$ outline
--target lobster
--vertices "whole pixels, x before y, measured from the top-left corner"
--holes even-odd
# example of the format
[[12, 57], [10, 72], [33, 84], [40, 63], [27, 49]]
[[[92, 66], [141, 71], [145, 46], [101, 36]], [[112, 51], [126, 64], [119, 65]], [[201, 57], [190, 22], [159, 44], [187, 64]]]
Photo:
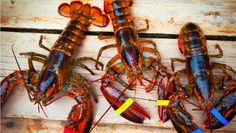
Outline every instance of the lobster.
[[[132, 0], [104, 0], [104, 9], [105, 13], [109, 14], [112, 21], [114, 32], [114, 36], [116, 43], [105, 46], [100, 49], [98, 53], [97, 60], [98, 61], [104, 50], [111, 48], [117, 48], [118, 54], [108, 61], [105, 74], [101, 77], [101, 85], [100, 89], [102, 93], [113, 108], [120, 115], [126, 119], [133, 122], [138, 123], [143, 123], [144, 119], [146, 118], [150, 119], [150, 116], [140, 105], [130, 98], [123, 94], [126, 89], [134, 90], [134, 88], [137, 84], [138, 81], [140, 85], [145, 87], [146, 93], [152, 90], [156, 84], [158, 75], [165, 76], [165, 72], [161, 71], [166, 71], [166, 67], [160, 64], [161, 57], [156, 47], [156, 43], [150, 40], [140, 40], [138, 32], [142, 31], [146, 31], [149, 26], [146, 20], [147, 27], [142, 29], [136, 29], [133, 16], [131, 16], [131, 10]], [[146, 70], [152, 70], [153, 74], [151, 81], [145, 77], [142, 72]], [[114, 82], [118, 82], [125, 88], [123, 91], [114, 85]], [[147, 57], [143, 55], [143, 52], [151, 53], [155, 57]], [[126, 75], [128, 83], [127, 83], [119, 76]], [[147, 86], [143, 84], [143, 79], [150, 82]], [[148, 44], [150, 44], [155, 48], [147, 47], [143, 47]], [[109, 38], [106, 36], [102, 36], [101, 34], [100, 39]], [[97, 68], [97, 63], [95, 64], [96, 68]]]
[[[65, 17], [70, 18], [70, 20], [65, 28], [51, 49], [48, 48], [42, 44], [42, 35], [39, 41], [39, 46], [46, 50], [50, 52], [48, 57], [44, 55], [33, 52], [20, 53], [23, 55], [29, 56], [28, 61], [29, 66], [29, 70], [22, 71], [19, 66], [20, 71], [16, 71], [4, 78], [1, 82], [1, 104], [5, 103], [7, 98], [16, 85], [23, 85], [27, 90], [30, 100], [36, 104], [40, 106], [47, 106], [58, 99], [63, 96], [68, 96], [76, 100], [77, 104], [73, 106], [65, 124], [64, 133], [82, 133], [89, 132], [93, 121], [93, 108], [91, 98], [92, 95], [96, 103], [97, 99], [90, 86], [90, 82], [81, 75], [73, 71], [73, 68], [77, 66], [87, 70], [92, 74], [95, 74], [85, 65], [81, 63], [87, 59], [98, 63], [102, 68], [103, 64], [98, 62], [94, 59], [89, 57], [74, 58], [75, 54], [76, 55], [82, 40], [85, 38], [85, 34], [88, 30], [88, 27], [92, 24], [99, 27], [105, 27], [109, 23], [109, 19], [106, 15], [102, 14], [101, 10], [97, 7], [93, 6], [93, 7], [88, 4], [83, 4], [79, 1], [74, 1], [69, 4], [67, 3], [62, 3], [58, 8], [58, 13]], [[44, 64], [40, 72], [35, 69], [33, 65], [33, 61], [39, 62]]]
[[[174, 73], [170, 78], [169, 83], [175, 82], [176, 88], [176, 92], [172, 94], [169, 98], [169, 103], [167, 107], [167, 113], [177, 131], [183, 133], [199, 133], [203, 130], [197, 126], [192, 120], [193, 120], [192, 116], [187, 111], [184, 106], [183, 101], [184, 101], [193, 94], [198, 101], [198, 105], [194, 104], [194, 105], [207, 112], [207, 116], [204, 122], [203, 127], [211, 130], [220, 128], [228, 124], [234, 117], [236, 113], [236, 80], [228, 72], [236, 73], [230, 66], [223, 64], [215, 62], [210, 62], [210, 57], [222, 58], [223, 52], [221, 48], [217, 43], [214, 47], [219, 50], [219, 54], [209, 55], [206, 47], [207, 43], [206, 38], [201, 28], [196, 24], [189, 22], [181, 29], [178, 39], [178, 45], [180, 52], [184, 55], [186, 59], [171, 58], [171, 66], [173, 73], [174, 71], [174, 62], [181, 62], [186, 64], [186, 68], [180, 70]], [[214, 90], [218, 90], [223, 93], [222, 98], [214, 105], [213, 101], [214, 97]], [[188, 84], [184, 88], [180, 81], [180, 74], [187, 74]], [[223, 71], [224, 75], [220, 76], [213, 75], [212, 69], [219, 69]]]

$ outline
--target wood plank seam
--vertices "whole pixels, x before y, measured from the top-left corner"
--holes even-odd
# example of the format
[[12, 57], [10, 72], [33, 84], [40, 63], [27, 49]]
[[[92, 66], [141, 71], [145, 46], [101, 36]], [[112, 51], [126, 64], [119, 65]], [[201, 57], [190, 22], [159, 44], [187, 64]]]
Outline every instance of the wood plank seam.
[[[27, 28], [17, 28], [5, 27], [1, 27], [1, 31], [12, 32], [17, 32], [34, 33], [46, 33], [55, 34], [59, 34], [63, 31], [59, 29], [45, 29]], [[142, 38], [159, 38], [172, 39], [176, 39], [178, 38], [178, 34], [174, 34], [160, 33], [139, 33], [139, 36]], [[209, 40], [229, 41], [236, 41], [236, 36], [217, 35], [206, 35], [206, 39]], [[102, 33], [103, 35], [112, 36], [115, 34], [112, 32], [95, 31], [91, 31], [84, 34], [86, 35], [97, 36]]]

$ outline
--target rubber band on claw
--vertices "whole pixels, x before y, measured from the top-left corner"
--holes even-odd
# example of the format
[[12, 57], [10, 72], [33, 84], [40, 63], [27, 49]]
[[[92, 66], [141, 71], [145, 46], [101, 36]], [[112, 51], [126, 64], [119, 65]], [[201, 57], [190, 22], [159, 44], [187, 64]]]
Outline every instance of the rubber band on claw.
[[197, 129], [190, 133], [202, 133], [202, 129], [200, 128]]
[[125, 102], [125, 103], [120, 106], [115, 112], [120, 115], [121, 114], [127, 109], [134, 103], [134, 100], [130, 98], [128, 98]]
[[168, 106], [169, 102], [169, 100], [157, 100], [157, 106]]
[[211, 112], [223, 125], [228, 125], [229, 122], [214, 108], [213, 109], [212, 107]]

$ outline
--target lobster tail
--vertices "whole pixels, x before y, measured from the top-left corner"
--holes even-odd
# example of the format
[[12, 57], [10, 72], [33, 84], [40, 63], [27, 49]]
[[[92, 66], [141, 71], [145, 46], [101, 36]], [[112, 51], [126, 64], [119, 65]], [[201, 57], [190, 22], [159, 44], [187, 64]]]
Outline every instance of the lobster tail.
[[96, 26], [100, 27], [104, 27], [108, 25], [109, 21], [109, 19], [106, 15], [102, 14], [101, 10], [97, 7], [93, 6], [92, 8], [89, 4], [84, 4], [84, 5], [79, 1], [72, 1], [70, 4], [66, 3], [62, 3], [58, 8], [58, 13], [63, 16], [66, 17], [73, 19], [80, 19], [83, 24], [88, 25], [91, 23]]
[[64, 128], [64, 133], [88, 133], [92, 125], [93, 119], [93, 110], [91, 99], [87, 100], [82, 104], [77, 104], [72, 107], [71, 112], [70, 112], [66, 122], [66, 124]]

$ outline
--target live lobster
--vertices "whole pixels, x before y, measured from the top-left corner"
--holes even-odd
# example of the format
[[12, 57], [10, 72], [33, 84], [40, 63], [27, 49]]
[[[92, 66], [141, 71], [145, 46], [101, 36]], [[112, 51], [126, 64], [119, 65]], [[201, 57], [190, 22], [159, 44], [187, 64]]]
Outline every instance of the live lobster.
[[[152, 90], [156, 84], [158, 75], [166, 76], [166, 67], [160, 63], [161, 59], [160, 55], [156, 48], [156, 43], [150, 40], [140, 40], [138, 32], [142, 31], [146, 31], [148, 28], [148, 22], [146, 28], [138, 30], [135, 26], [134, 22], [134, 18], [131, 14], [131, 10], [132, 0], [104, 0], [104, 11], [109, 14], [112, 21], [114, 32], [114, 36], [116, 43], [105, 46], [100, 49], [97, 57], [97, 61], [98, 61], [104, 50], [111, 48], [117, 48], [118, 54], [111, 59], [109, 61], [106, 66], [106, 72], [101, 79], [101, 86], [100, 90], [116, 112], [128, 120], [137, 123], [143, 123], [145, 117], [150, 118], [150, 116], [140, 105], [130, 98], [129, 98], [123, 93], [127, 88], [133, 90], [138, 81], [142, 86], [144, 86], [147, 92]], [[150, 70], [154, 73], [150, 80], [143, 76], [143, 72]], [[122, 86], [126, 88], [123, 91], [114, 85], [115, 82], [119, 82]], [[128, 82], [128, 84], [119, 77], [122, 75], [126, 75]], [[152, 54], [153, 55], [148, 57], [143, 55], [144, 51]], [[144, 85], [143, 80], [149, 81], [149, 85]], [[155, 48], [148, 47], [144, 47], [148, 44], [150, 44]], [[109, 38], [106, 36], [100, 36], [100, 38]], [[97, 62], [96, 65], [97, 68]]]
[[[66, 17], [71, 19], [51, 49], [45, 47], [42, 43], [42, 35], [39, 42], [39, 46], [46, 50], [50, 52], [48, 57], [44, 55], [33, 52], [21, 53], [21, 55], [29, 56], [28, 61], [29, 66], [29, 70], [23, 70], [16, 71], [4, 78], [1, 82], [1, 104], [3, 104], [13, 89], [18, 85], [23, 85], [27, 90], [30, 100], [35, 103], [42, 107], [41, 105], [46, 106], [50, 104], [59, 98], [63, 96], [68, 96], [76, 100], [77, 104], [73, 106], [69, 115], [67, 119], [66, 124], [64, 129], [64, 133], [80, 133], [89, 132], [93, 121], [93, 108], [91, 98], [91, 94], [96, 102], [97, 100], [94, 94], [91, 89], [90, 84], [82, 75], [73, 71], [73, 67], [77, 66], [83, 68], [87, 70], [92, 74], [94, 74], [87, 66], [82, 64], [81, 62], [86, 60], [90, 60], [95, 62], [102, 66], [103, 64], [90, 57], [84, 57], [75, 59], [74, 57], [77, 53], [78, 49], [81, 44], [81, 41], [85, 38], [85, 34], [88, 30], [88, 27], [92, 24], [100, 27], [104, 27], [108, 24], [109, 20], [107, 16], [103, 14], [100, 9], [96, 7], [92, 7], [88, 4], [83, 4], [79, 1], [74, 1], [69, 4], [63, 2], [58, 8], [59, 15]], [[40, 72], [35, 69], [33, 65], [33, 61], [40, 62], [44, 64]]]
[[[229, 72], [236, 73], [230, 66], [223, 64], [215, 62], [210, 62], [210, 57], [222, 58], [223, 52], [220, 46], [216, 44], [215, 48], [219, 50], [219, 54], [213, 55], [208, 55], [206, 37], [203, 32], [201, 28], [196, 24], [189, 22], [181, 29], [178, 40], [178, 44], [180, 52], [184, 55], [186, 59], [172, 58], [171, 61], [172, 70], [174, 71], [174, 62], [179, 62], [186, 63], [186, 68], [180, 70], [174, 73], [170, 78], [169, 83], [174, 82], [176, 83], [176, 92], [172, 94], [169, 98], [169, 103], [167, 107], [167, 113], [177, 131], [183, 133], [199, 133], [203, 130], [197, 126], [192, 120], [192, 116], [188, 113], [183, 104], [186, 98], [190, 97], [193, 93], [198, 102], [197, 107], [207, 112], [207, 117], [204, 121], [203, 127], [209, 129], [217, 129], [227, 125], [234, 117], [236, 113], [236, 81]], [[218, 90], [223, 93], [223, 95], [216, 105], [213, 104], [214, 94], [214, 90]], [[188, 83], [184, 88], [180, 81], [180, 74], [186, 74], [188, 79]], [[223, 71], [224, 75], [223, 76], [219, 76], [214, 75], [212, 71], [214, 69], [219, 69]]]

